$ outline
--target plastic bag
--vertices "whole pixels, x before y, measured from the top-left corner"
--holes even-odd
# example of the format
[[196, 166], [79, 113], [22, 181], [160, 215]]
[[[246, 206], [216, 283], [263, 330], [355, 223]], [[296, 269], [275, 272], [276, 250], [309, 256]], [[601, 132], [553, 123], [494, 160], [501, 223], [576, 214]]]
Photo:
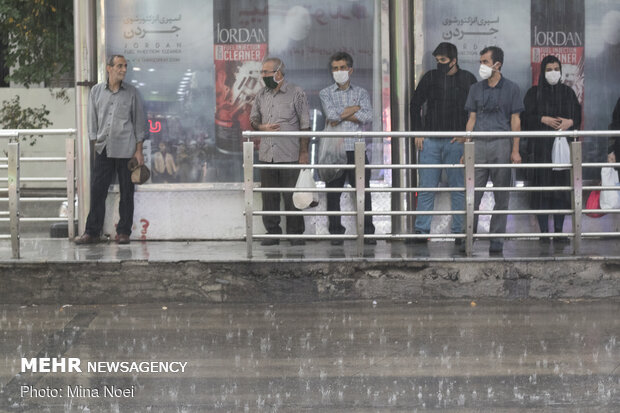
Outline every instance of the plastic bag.
[[[552, 163], [559, 164], [567, 164], [571, 163], [570, 156], [570, 150], [566, 137], [556, 137], [553, 144], [552, 151]], [[565, 167], [563, 168], [551, 168], [555, 171], [570, 169]]]
[[[601, 209], [615, 209], [620, 208], [620, 192], [612, 190], [602, 190], [600, 196], [600, 205]], [[603, 167], [601, 170], [601, 178], [602, 186], [619, 186], [620, 182], [619, 181], [618, 172], [614, 168], [610, 167]]]
[[[318, 162], [321, 165], [347, 164], [347, 158], [344, 146], [344, 138], [334, 138], [324, 137], [326, 138], [321, 138], [319, 147]], [[345, 171], [341, 169], [329, 169], [319, 168], [318, 173], [319, 179], [327, 183], [339, 178]], [[331, 127], [328, 123], [325, 127], [324, 131], [337, 131], [338, 127]]]
[[[585, 210], [586, 209], [600, 209], [600, 195], [601, 191], [597, 190], [593, 190], [590, 194], [586, 202]], [[594, 213], [587, 213], [586, 215], [593, 218], [599, 218], [605, 215], [606, 214]]]
[[[292, 197], [295, 207], [302, 210], [307, 208], [316, 207], [319, 203], [319, 196], [318, 192], [294, 192]], [[313, 177], [313, 173], [312, 169], [302, 169], [298, 177], [295, 188], [317, 188]]]

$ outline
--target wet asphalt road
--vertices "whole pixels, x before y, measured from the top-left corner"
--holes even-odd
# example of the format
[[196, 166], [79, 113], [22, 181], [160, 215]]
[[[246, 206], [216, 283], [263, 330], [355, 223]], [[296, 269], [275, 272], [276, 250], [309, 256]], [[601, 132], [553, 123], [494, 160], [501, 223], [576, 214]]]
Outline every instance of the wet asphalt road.
[[[368, 301], [289, 304], [237, 304], [205, 305], [168, 303], [143, 305], [0, 307], [0, 411], [65, 412], [274, 412], [499, 411], [620, 411], [620, 299], [566, 301], [508, 300], [402, 302]], [[78, 359], [82, 372], [22, 372], [22, 358], [39, 360], [47, 356]], [[127, 371], [109, 372], [110, 363], [126, 361]], [[169, 372], [157, 371], [168, 365]], [[98, 367], [88, 372], [90, 364]]]

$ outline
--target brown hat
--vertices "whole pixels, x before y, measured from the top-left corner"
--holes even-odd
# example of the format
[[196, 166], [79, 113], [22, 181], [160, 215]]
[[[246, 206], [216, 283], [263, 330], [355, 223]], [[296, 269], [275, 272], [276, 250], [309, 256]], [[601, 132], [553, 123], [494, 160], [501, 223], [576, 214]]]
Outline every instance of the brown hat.
[[150, 177], [150, 171], [146, 165], [138, 165], [138, 162], [136, 158], [132, 158], [128, 163], [128, 169], [133, 172], [131, 174], [131, 179], [132, 183], [140, 185], [146, 182]]

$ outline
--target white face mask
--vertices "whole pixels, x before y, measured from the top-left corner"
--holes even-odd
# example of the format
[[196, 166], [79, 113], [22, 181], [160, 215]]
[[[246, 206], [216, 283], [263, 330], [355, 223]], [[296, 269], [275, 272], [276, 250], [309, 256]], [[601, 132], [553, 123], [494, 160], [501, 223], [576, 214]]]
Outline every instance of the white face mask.
[[545, 72], [545, 78], [550, 85], [555, 85], [558, 83], [562, 76], [560, 71], [552, 70], [554, 71]]
[[341, 70], [343, 71], [338, 71], [332, 72], [333, 78], [336, 83], [341, 84], [345, 84], [349, 79], [349, 71], [347, 70]]
[[479, 74], [482, 79], [485, 80], [491, 77], [493, 73], [493, 71], [492, 67], [486, 66], [488, 65], [481, 64], [479, 70]]

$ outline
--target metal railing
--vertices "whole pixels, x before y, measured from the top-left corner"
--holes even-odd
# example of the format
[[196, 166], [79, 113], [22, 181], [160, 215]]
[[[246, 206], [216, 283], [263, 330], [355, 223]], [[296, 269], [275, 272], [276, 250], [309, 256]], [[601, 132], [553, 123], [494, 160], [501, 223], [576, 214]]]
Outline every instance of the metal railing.
[[[10, 234], [0, 234], [0, 239], [11, 239], [12, 258], [20, 258], [20, 222], [55, 222], [68, 221], [68, 237], [72, 239], [75, 235], [74, 223], [75, 219], [75, 137], [76, 129], [51, 129], [31, 130], [22, 129], [20, 130], [6, 130], [0, 131], [0, 138], [9, 138], [7, 157], [0, 158], [0, 169], [7, 169], [7, 178], [0, 178], [0, 182], [7, 182], [7, 189], [0, 188], [0, 193], [8, 193], [8, 198], [0, 198], [0, 201], [8, 202], [9, 211], [0, 211], [0, 222], [9, 222]], [[19, 138], [26, 135], [74, 136], [65, 139], [65, 157], [21, 157]], [[63, 202], [67, 200], [67, 218], [55, 217], [22, 217], [21, 202]], [[67, 197], [37, 197], [21, 198], [21, 182], [65, 182]], [[35, 177], [21, 178], [21, 164], [31, 162], [41, 163], [56, 162], [65, 162], [65, 177]]]
[[[267, 132], [243, 131], [243, 137], [248, 140], [254, 137], [285, 138], [289, 137], [324, 138], [354, 137], [358, 140], [355, 144], [355, 164], [329, 165], [275, 164], [254, 164], [254, 153], [253, 142], [244, 142], [244, 182], [247, 256], [252, 257], [253, 240], [272, 239], [356, 239], [357, 255], [363, 257], [364, 239], [464, 238], [466, 256], [471, 257], [474, 239], [551, 237], [558, 234], [540, 233], [499, 233], [477, 234], [474, 225], [474, 215], [497, 215], [572, 214], [572, 232], [561, 235], [573, 238], [573, 254], [579, 254], [583, 237], [604, 237], [619, 236], [618, 232], [597, 232], [583, 233], [582, 228], [582, 213], [620, 213], [620, 209], [583, 209], [583, 190], [618, 190], [617, 186], [583, 186], [583, 168], [618, 167], [620, 163], [582, 163], [582, 143], [578, 141], [570, 143], [571, 163], [564, 164], [544, 163], [496, 164], [476, 164], [474, 158], [474, 142], [464, 143], [463, 164], [413, 164], [365, 165], [365, 138], [412, 138], [423, 135], [428, 138], [460, 137], [469, 139], [508, 138], [514, 137], [527, 138], [556, 137], [577, 138], [581, 136], [596, 137], [620, 136], [620, 131], [575, 131], [530, 132], [532, 131], [510, 132], [300, 132]], [[253, 179], [255, 169], [304, 169], [309, 167], [315, 168], [355, 169], [356, 188], [325, 188], [305, 189], [301, 192], [351, 192], [356, 194], [356, 210], [352, 212], [328, 211], [256, 211], [254, 207], [254, 192], [299, 192], [294, 188], [256, 188]], [[356, 234], [338, 235], [253, 234], [253, 217], [266, 215], [296, 216], [356, 215]], [[432, 188], [418, 187], [400, 188], [365, 188], [364, 177], [365, 169], [431, 169], [435, 168], [464, 168], [464, 186]], [[440, 192], [465, 191], [465, 210], [403, 211], [364, 211], [364, 197], [373, 192], [399, 193], [425, 191]], [[464, 234], [364, 234], [364, 216], [369, 215], [384, 216], [449, 215], [465, 215]], [[541, 191], [571, 191], [572, 209], [520, 210], [474, 210], [474, 196], [476, 191], [489, 192], [508, 191], [512, 192]], [[570, 168], [570, 186], [526, 187], [475, 187], [475, 168]]]

